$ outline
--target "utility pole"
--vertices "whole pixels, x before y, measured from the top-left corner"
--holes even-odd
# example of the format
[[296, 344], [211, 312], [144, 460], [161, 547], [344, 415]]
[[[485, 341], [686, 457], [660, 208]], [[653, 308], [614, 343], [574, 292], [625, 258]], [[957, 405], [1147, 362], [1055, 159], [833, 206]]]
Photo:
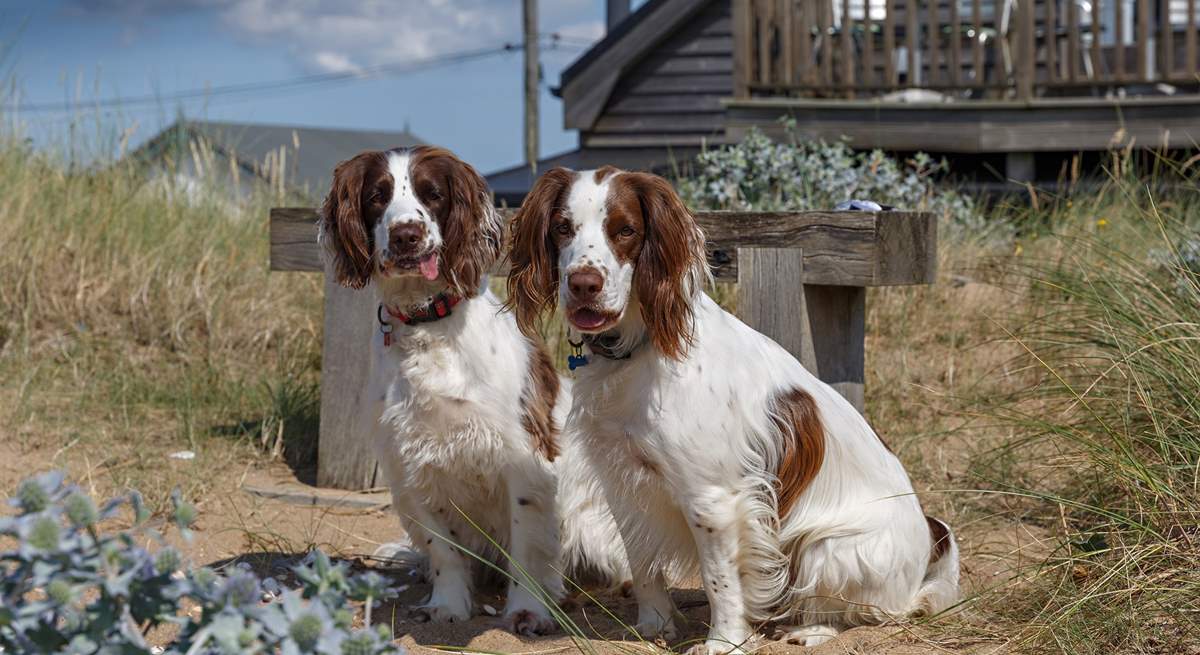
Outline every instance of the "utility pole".
[[538, 129], [539, 111], [538, 103], [539, 63], [537, 20], [537, 0], [523, 0], [524, 64], [524, 138], [525, 160], [535, 175], [539, 149]]

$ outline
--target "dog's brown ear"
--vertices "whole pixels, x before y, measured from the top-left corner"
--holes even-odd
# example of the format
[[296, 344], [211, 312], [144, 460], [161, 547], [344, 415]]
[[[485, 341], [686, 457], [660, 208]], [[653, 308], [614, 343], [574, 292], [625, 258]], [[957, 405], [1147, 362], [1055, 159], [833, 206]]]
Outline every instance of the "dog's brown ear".
[[703, 235], [691, 214], [670, 184], [659, 176], [647, 173], [621, 173], [621, 183], [626, 184], [637, 194], [645, 222], [644, 242], [635, 266], [634, 287], [639, 300], [641, 313], [651, 341], [664, 356], [678, 360], [684, 355], [693, 338], [693, 296], [703, 281], [706, 258]]
[[373, 237], [363, 210], [364, 183], [374, 170], [386, 169], [387, 164], [385, 154], [377, 151], [368, 151], [360, 154], [349, 160], [339, 163], [335, 169], [332, 187], [324, 202], [321, 212], [320, 241], [332, 259], [333, 270], [337, 283], [354, 288], [362, 288], [368, 284], [373, 272]]
[[553, 168], [539, 178], [525, 199], [510, 224], [511, 240], [509, 252], [511, 268], [508, 280], [508, 297], [505, 304], [506, 309], [514, 311], [518, 324], [526, 335], [536, 335], [538, 318], [545, 312], [553, 310], [557, 303], [559, 279], [557, 248], [551, 236], [550, 228], [555, 215], [562, 211], [568, 192], [575, 177], [575, 172], [565, 168]]
[[446, 149], [423, 145], [413, 150], [413, 168], [429, 164], [443, 175], [447, 186], [449, 205], [448, 214], [443, 226], [443, 255], [450, 284], [460, 296], [472, 297], [478, 294], [481, 280], [499, 256], [501, 244], [501, 222], [492, 204], [491, 193], [484, 178], [471, 166]]

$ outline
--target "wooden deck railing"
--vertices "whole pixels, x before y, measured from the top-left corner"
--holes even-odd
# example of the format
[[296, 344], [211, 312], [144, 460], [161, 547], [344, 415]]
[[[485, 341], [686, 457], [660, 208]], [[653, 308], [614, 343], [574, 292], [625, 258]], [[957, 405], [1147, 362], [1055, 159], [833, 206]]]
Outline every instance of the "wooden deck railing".
[[1200, 81], [1200, 56], [1197, 52], [1198, 0], [734, 0], [735, 95], [801, 95], [846, 98], [875, 96], [916, 87], [964, 98], [1020, 98], [1089, 94], [1115, 87], [1170, 83], [1195, 92]]

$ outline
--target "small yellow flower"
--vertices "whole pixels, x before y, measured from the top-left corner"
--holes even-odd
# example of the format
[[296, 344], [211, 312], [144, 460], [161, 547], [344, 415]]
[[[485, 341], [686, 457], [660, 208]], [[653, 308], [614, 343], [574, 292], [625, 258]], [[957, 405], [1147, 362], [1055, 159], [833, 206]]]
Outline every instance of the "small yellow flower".
[[1108, 225], [1108, 222], [1106, 218], [1101, 218], [1096, 221], [1097, 226], [1102, 228]]
[[1023, 246], [1019, 243], [1018, 242], [1015, 246], [1014, 255], [1017, 256], [1021, 255], [1023, 251]]

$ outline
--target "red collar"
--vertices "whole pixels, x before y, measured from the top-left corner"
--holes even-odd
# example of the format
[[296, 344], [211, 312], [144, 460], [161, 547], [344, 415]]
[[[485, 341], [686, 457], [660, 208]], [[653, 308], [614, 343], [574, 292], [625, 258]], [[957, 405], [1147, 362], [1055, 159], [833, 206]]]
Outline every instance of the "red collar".
[[452, 313], [452, 309], [464, 299], [460, 296], [456, 296], [448, 292], [440, 292], [427, 305], [409, 314], [402, 312], [384, 304], [380, 304], [377, 310], [377, 317], [380, 324], [380, 330], [384, 336], [384, 346], [390, 346], [393, 327], [389, 321], [385, 320], [384, 314], [385, 310], [387, 315], [407, 325], [412, 325], [437, 321], [447, 317]]

